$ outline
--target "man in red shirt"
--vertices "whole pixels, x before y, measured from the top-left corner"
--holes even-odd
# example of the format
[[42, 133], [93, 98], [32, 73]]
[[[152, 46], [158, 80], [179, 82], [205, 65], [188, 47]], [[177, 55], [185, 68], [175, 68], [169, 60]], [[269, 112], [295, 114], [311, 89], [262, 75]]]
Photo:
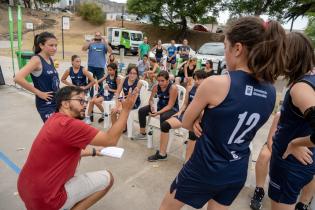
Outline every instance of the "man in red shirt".
[[[84, 123], [81, 119], [84, 119], [86, 104], [83, 90], [78, 87], [68, 86], [59, 90], [56, 94], [57, 111], [45, 123], [34, 141], [30, 152], [26, 162], [18, 178], [18, 188], [19, 194], [24, 202], [27, 209], [32, 210], [43, 209], [47, 210], [68, 209], [87, 209], [103, 197], [109, 190], [113, 183], [113, 178], [110, 172], [106, 170], [92, 172], [76, 176], [75, 172], [83, 150], [89, 145], [102, 146], [104, 147], [116, 145], [123, 131], [126, 124], [129, 112], [133, 107], [138, 95], [138, 89], [129, 94], [126, 100], [122, 102], [123, 108], [118, 121], [106, 132], [100, 131]], [[93, 156], [96, 152], [93, 148]]]

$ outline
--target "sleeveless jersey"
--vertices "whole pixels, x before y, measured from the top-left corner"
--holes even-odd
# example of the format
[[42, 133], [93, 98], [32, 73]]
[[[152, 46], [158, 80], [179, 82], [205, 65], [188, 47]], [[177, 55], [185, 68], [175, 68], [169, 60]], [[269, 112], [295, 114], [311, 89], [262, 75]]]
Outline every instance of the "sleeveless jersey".
[[193, 86], [189, 92], [188, 105], [190, 104], [194, 97], [196, 93], [197, 87], [195, 86]]
[[185, 165], [179, 176], [189, 177], [200, 182], [205, 184], [218, 185], [241, 182], [245, 182], [247, 175], [248, 160], [250, 153], [249, 145], [259, 128], [261, 128], [268, 119], [273, 110], [275, 104], [276, 94], [275, 88], [270, 83], [264, 82], [260, 82], [246, 72], [240, 71], [231, 71], [230, 76], [231, 83], [228, 94], [221, 104], [213, 108], [206, 107], [202, 118], [201, 125], [203, 132], [201, 137], [197, 140], [194, 152], [190, 160]]
[[[117, 90], [117, 87], [116, 78], [115, 76], [113, 80], [112, 78], [111, 80], [110, 75], [107, 75], [105, 82], [106, 82], [106, 83], [109, 87], [111, 89]], [[113, 96], [114, 96], [114, 92], [112, 91], [108, 91], [108, 96], [105, 97], [107, 97], [106, 100], [112, 100]], [[102, 90], [103, 95], [104, 94], [104, 90]]]
[[[59, 89], [59, 82], [60, 84], [58, 73], [55, 68], [53, 60], [49, 57], [51, 65], [47, 63], [44, 58], [43, 59], [40, 55], [36, 55], [40, 58], [41, 61], [42, 69], [41, 75], [37, 77], [32, 74], [30, 74], [35, 88], [36, 88], [43, 92], [53, 92], [53, 96]], [[46, 109], [44, 108], [46, 107], [56, 107], [55, 97], [48, 101], [46, 101], [36, 96], [36, 106], [38, 110]]]
[[70, 66], [70, 77], [73, 85], [78, 86], [86, 86], [87, 84], [87, 79], [85, 75], [83, 73], [83, 68], [84, 67], [80, 66], [78, 73], [75, 73], [72, 66], [71, 68]]
[[[162, 91], [159, 85], [157, 85], [157, 92], [158, 100], [157, 107], [157, 111], [159, 111], [164, 108], [168, 104], [170, 96], [170, 89], [173, 83], [171, 82], [170, 81], [165, 91]], [[177, 97], [174, 105], [172, 109], [175, 111], [177, 111], [179, 110], [178, 101], [178, 97]]]
[[[308, 122], [304, 118], [302, 113], [297, 107], [293, 105], [292, 100], [290, 93], [290, 88], [286, 93], [283, 103], [281, 107], [281, 113], [279, 121], [276, 132], [273, 138], [273, 153], [279, 163], [287, 167], [292, 168], [298, 169], [299, 168], [305, 170], [309, 170], [315, 173], [315, 165], [314, 161], [312, 164], [306, 165], [302, 165], [296, 158], [291, 155], [288, 156], [287, 159], [283, 160], [282, 156], [286, 149], [289, 143], [294, 139], [299, 137], [303, 137], [311, 135], [312, 130]], [[297, 82], [302, 82], [306, 83], [315, 89], [315, 75], [305, 75]], [[313, 152], [313, 161], [315, 159], [315, 147], [309, 149]]]
[[[128, 76], [127, 76], [124, 81], [123, 86], [123, 91], [126, 97], [128, 95], [130, 87], [133, 91], [137, 86], [139, 81], [137, 78], [132, 85], [129, 85], [128, 82]], [[140, 97], [140, 93], [136, 100], [134, 107], [134, 109], [136, 109], [140, 106], [141, 102]]]

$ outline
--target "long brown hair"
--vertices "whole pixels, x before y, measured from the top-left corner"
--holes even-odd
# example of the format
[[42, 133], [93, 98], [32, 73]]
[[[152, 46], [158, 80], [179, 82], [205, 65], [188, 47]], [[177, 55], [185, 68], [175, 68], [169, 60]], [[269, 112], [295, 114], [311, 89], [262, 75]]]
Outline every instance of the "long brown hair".
[[295, 82], [302, 76], [314, 68], [315, 62], [314, 49], [310, 40], [304, 35], [300, 33], [296, 32], [292, 32], [287, 35], [286, 43], [287, 42], [286, 64], [286, 68], [284, 72], [285, 78], [288, 79], [288, 85], [289, 85]]
[[285, 56], [286, 44], [285, 39], [286, 37], [285, 32], [281, 25], [276, 21], [265, 22], [261, 19], [257, 17], [249, 16], [251, 17], [242, 17], [231, 23], [226, 32], [226, 37], [233, 47], [236, 43], [240, 43], [246, 47], [248, 53], [247, 57], [248, 61], [247, 65], [252, 72], [254, 77], [258, 79], [270, 82], [274, 82], [277, 78], [284, 71], [285, 65]]

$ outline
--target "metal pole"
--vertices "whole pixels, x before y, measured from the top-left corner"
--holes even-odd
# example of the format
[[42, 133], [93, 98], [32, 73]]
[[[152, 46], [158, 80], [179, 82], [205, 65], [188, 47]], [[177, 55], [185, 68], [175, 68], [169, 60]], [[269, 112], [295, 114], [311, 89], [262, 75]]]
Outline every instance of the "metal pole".
[[124, 14], [124, 6], [122, 6], [122, 17], [121, 15], [122, 23], [122, 29], [124, 26], [123, 27]]
[[14, 57], [14, 47], [13, 43], [14, 39], [13, 30], [13, 21], [12, 10], [10, 6], [8, 9], [9, 23], [9, 27], [10, 39], [11, 53], [12, 61], [13, 73], [13, 77], [15, 77], [15, 72]]
[[62, 16], [62, 47], [63, 61], [64, 59], [64, 35], [63, 24], [63, 20], [64, 16]]

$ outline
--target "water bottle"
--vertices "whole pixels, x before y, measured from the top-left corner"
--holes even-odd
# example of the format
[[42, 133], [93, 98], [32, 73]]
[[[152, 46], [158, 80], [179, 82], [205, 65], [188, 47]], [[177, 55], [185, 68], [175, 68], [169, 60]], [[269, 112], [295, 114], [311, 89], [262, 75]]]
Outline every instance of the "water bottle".
[[109, 94], [108, 89], [108, 84], [106, 83], [104, 87], [104, 96], [107, 97], [108, 97]]
[[153, 105], [152, 110], [153, 113], [157, 112], [158, 100], [158, 99], [156, 94], [153, 99], [153, 102], [152, 107]]
[[147, 135], [147, 140], [148, 138], [147, 143], [147, 148], [153, 148], [153, 130], [152, 126], [150, 126], [149, 131]]

